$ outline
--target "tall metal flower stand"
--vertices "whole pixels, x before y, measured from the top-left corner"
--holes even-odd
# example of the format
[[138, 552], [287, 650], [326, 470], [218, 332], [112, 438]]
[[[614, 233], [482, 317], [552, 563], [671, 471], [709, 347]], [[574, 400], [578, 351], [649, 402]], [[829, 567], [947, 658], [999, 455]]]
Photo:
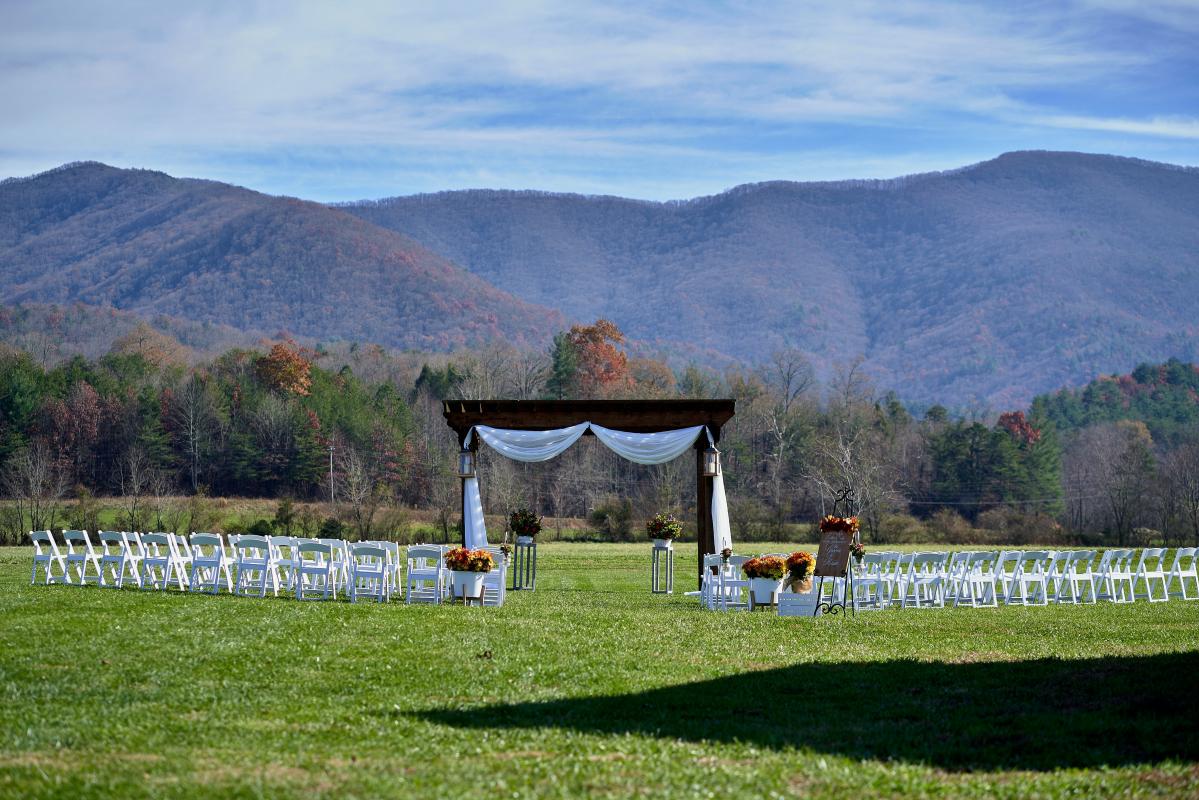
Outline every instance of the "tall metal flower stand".
[[652, 549], [651, 592], [657, 594], [669, 594], [673, 593], [674, 569], [674, 553], [671, 540], [655, 540]]
[[537, 545], [534, 537], [526, 536], [516, 536], [514, 544], [512, 566], [512, 590], [526, 590], [535, 591], [537, 572]]

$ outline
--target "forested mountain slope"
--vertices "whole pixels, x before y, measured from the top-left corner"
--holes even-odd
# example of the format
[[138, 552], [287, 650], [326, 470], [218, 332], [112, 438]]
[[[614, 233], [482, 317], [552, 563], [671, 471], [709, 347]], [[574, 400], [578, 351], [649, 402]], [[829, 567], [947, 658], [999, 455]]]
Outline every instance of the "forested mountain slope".
[[533, 302], [556, 306], [574, 318], [614, 318], [632, 338], [671, 347], [681, 342], [738, 360], [757, 361], [786, 344], [804, 349], [826, 373], [861, 354], [878, 382], [913, 400], [1017, 406], [1043, 391], [1149, 360], [1199, 358], [1199, 171], [1118, 157], [1021, 151], [957, 171], [891, 180], [747, 185], [713, 197], [670, 203], [530, 192], [472, 191], [403, 197], [344, 206], [352, 214], [406, 234], [498, 286]]
[[404, 237], [327, 206], [289, 198], [273, 197], [220, 183], [178, 179], [160, 173], [83, 163], [0, 184], [0, 301], [108, 305], [146, 315], [160, 314], [272, 333], [283, 330], [310, 337], [374, 341], [394, 346], [439, 349], [500, 338], [540, 346], [564, 320], [556, 312], [518, 300]]

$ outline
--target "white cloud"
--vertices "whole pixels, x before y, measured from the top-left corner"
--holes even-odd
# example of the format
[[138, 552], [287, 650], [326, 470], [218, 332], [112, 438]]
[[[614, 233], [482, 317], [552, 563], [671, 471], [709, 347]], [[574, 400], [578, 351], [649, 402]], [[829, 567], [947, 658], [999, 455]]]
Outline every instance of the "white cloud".
[[[118, 156], [126, 162], [224, 164], [290, 153], [311, 161], [313, 153], [339, 153], [350, 161], [373, 155], [396, 164], [456, 163], [456, 174], [504, 175], [513, 164], [558, 183], [591, 173], [593, 185], [606, 182], [595, 170], [634, 171], [656, 162], [674, 171], [674, 186], [712, 185], [726, 165], [803, 162], [820, 144], [780, 154], [752, 141], [764, 126], [790, 127], [792, 135], [810, 125], [876, 128], [883, 143], [897, 130], [914, 133], [982, 119], [998, 128], [1015, 124], [1150, 137], [1193, 138], [1193, 117], [1089, 115], [1021, 100], [1021, 96], [1095, 86], [1154, 68], [1153, 48], [1117, 46], [1101, 25], [1103, 13], [1133, 14], [1131, 1], [1093, 0], [1084, 13], [1062, 7], [955, 3], [920, 0], [665, 6], [651, 3], [359, 3], [213, 2], [205, 4], [42, 2], [7, 4], [0, 32], [0, 100], [7, 112], [0, 120], [0, 172], [14, 173], [18, 165]], [[1164, 25], [1185, 26], [1192, 3], [1154, 2], [1140, 12]], [[908, 149], [912, 167], [958, 154], [924, 155]], [[899, 149], [889, 144], [873, 155], [890, 160]], [[709, 177], [678, 173], [703, 168]]]

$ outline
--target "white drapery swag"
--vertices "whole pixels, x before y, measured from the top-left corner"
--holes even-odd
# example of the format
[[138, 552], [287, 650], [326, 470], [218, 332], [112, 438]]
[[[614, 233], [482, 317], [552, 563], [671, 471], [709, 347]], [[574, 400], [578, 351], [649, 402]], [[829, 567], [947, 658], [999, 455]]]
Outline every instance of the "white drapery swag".
[[[501, 454], [518, 461], [529, 462], [547, 461], [559, 455], [577, 441], [586, 431], [590, 423], [585, 422], [567, 428], [542, 431], [535, 431], [500, 429], [479, 425], [473, 428], [484, 442]], [[472, 433], [468, 432], [465, 443], [469, 447]]]
[[633, 433], [609, 429], [590, 422], [590, 428], [594, 435], [604, 444], [619, 455], [636, 463], [651, 465], [662, 464], [675, 459], [691, 448], [696, 440], [705, 430], [705, 426], [701, 426], [651, 433]]
[[[705, 425], [651, 433], [634, 433], [609, 429], [587, 421], [567, 428], [542, 431], [500, 429], [482, 425], [476, 426], [467, 434], [464, 445], [469, 446], [474, 432], [496, 452], [518, 461], [531, 462], [546, 461], [559, 455], [577, 441], [589, 428], [600, 441], [619, 455], [636, 463], [654, 465], [669, 462], [691, 449], [698, 438], [706, 433], [710, 443], [712, 438]], [[481, 500], [477, 478], [468, 478], [466, 482], [464, 516], [467, 547], [481, 547], [487, 544]], [[718, 473], [713, 479], [712, 512], [714, 539], [717, 552], [726, 547], [732, 548], [731, 529], [722, 473]], [[472, 544], [472, 536], [479, 537], [480, 544]]]
[[466, 547], [472, 549], [482, 548], [488, 546], [483, 509], [477, 476], [465, 479], [464, 490], [464, 538]]

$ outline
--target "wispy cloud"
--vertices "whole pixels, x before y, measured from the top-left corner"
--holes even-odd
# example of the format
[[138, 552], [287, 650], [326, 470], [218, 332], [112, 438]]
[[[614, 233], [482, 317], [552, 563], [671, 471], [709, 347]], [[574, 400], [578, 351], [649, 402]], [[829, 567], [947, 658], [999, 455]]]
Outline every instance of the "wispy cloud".
[[6, 3], [0, 33], [1, 173], [18, 174], [80, 157], [194, 172], [274, 191], [331, 199], [483, 185], [602, 191], [660, 198], [710, 192], [747, 179], [861, 177], [867, 168], [901, 172], [943, 167], [1021, 147], [1096, 149], [1194, 163], [1199, 95], [1192, 84], [1199, 62], [1186, 46], [1199, 15], [1194, 3], [1102, 0], [1050, 3], [871, 2], [751, 3], [356, 3], [218, 2], [186, 4], [41, 1]]

